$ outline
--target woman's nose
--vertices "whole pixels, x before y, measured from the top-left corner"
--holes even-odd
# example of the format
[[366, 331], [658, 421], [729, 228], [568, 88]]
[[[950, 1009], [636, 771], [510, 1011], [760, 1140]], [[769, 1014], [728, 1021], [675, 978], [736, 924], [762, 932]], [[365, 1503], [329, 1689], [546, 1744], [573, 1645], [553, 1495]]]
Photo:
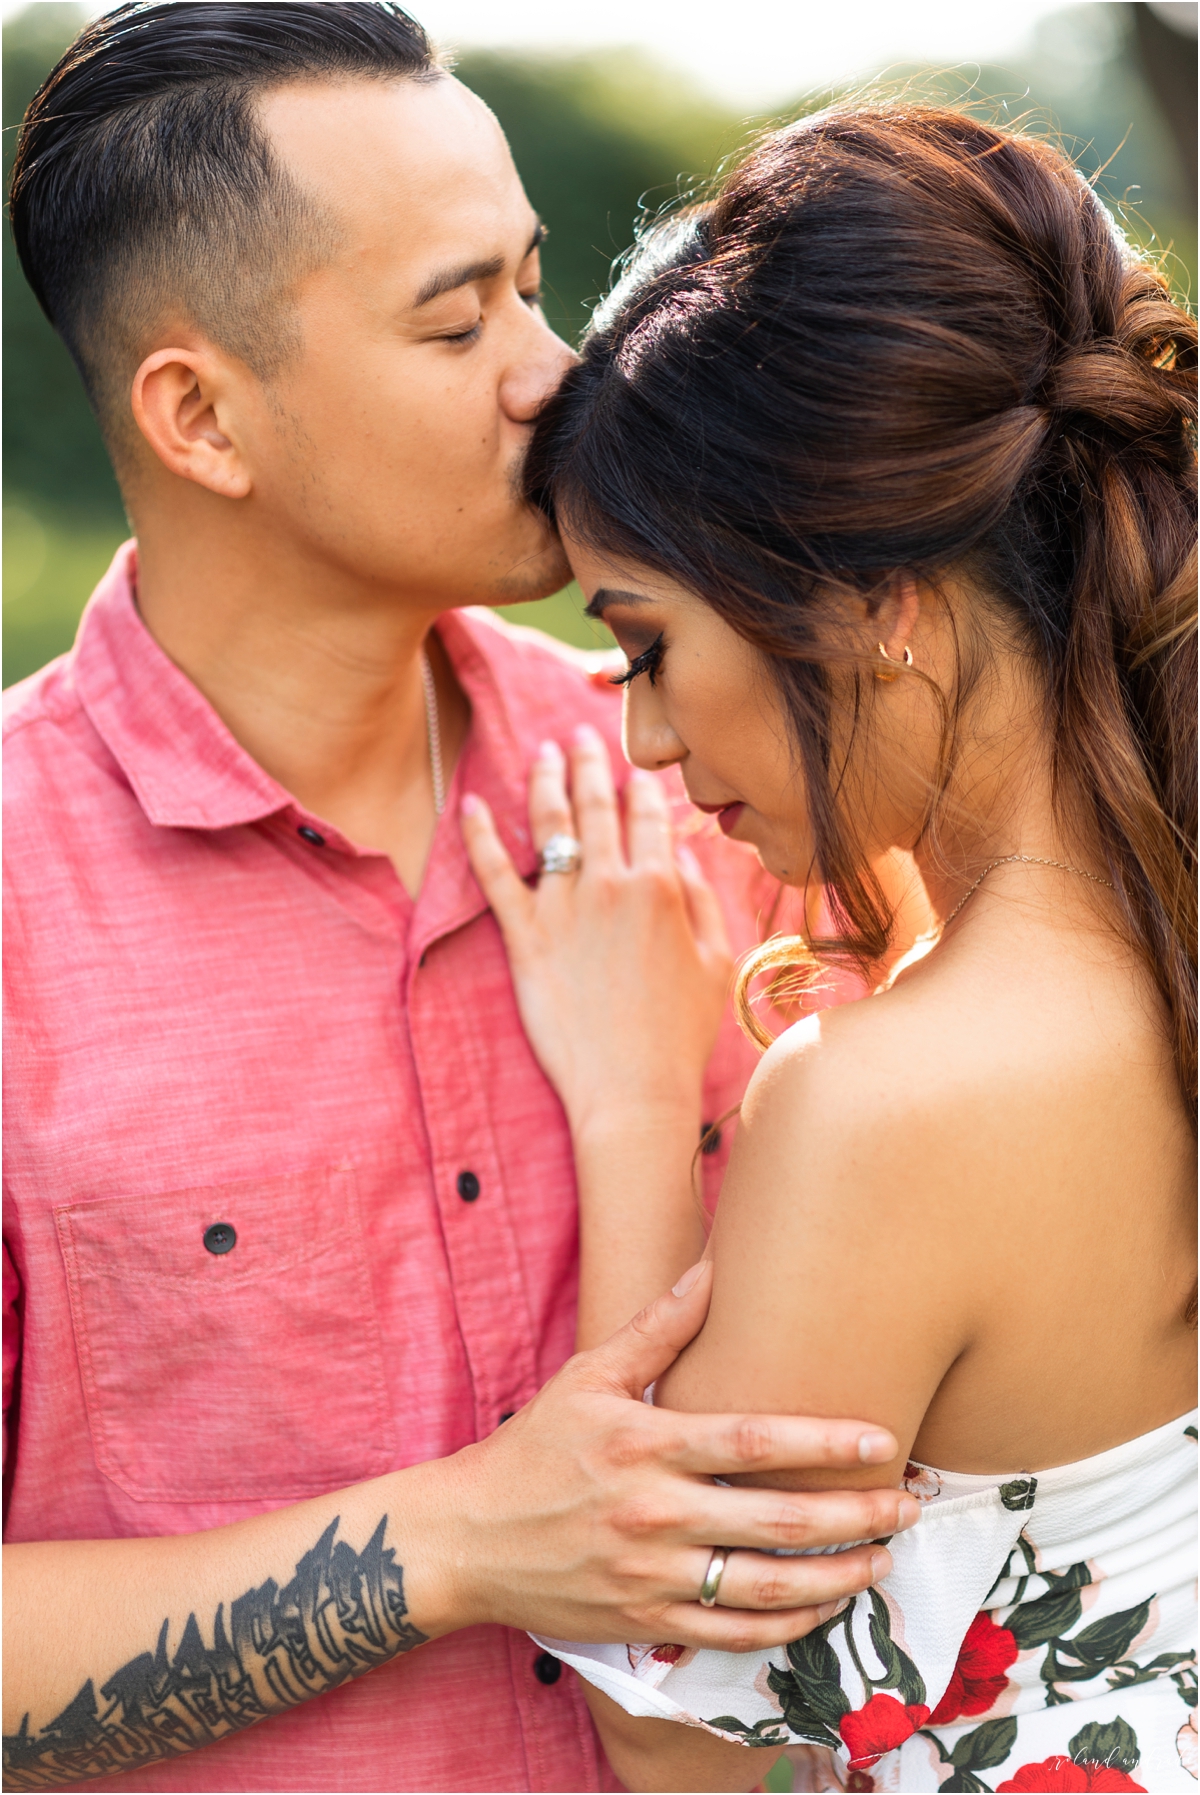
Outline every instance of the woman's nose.
[[640, 679], [639, 686], [645, 685], [644, 691], [634, 688], [627, 693], [623, 721], [623, 749], [631, 763], [646, 770], [658, 771], [681, 762], [687, 756], [687, 749], [664, 715], [653, 689]]

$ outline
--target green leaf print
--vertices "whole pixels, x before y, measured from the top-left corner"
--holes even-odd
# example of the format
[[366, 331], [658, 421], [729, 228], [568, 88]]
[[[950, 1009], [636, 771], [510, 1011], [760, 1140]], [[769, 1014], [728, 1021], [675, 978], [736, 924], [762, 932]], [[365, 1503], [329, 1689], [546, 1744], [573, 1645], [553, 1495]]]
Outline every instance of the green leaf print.
[[1159, 1654], [1147, 1664], [1141, 1666], [1132, 1660], [1112, 1665], [1113, 1674], [1107, 1679], [1109, 1688], [1114, 1690], [1133, 1687], [1157, 1680], [1180, 1666], [1190, 1666], [1195, 1655], [1191, 1652], [1177, 1654], [1167, 1653]]
[[1193, 1425], [1189, 1425], [1183, 1430], [1186, 1437], [1190, 1437], [1193, 1441], [1197, 1440], [1197, 1428]]
[[740, 1737], [746, 1745], [754, 1747], [778, 1747], [789, 1742], [786, 1729], [782, 1720], [770, 1719], [761, 1720], [751, 1728], [733, 1716], [720, 1716], [706, 1721], [706, 1725]]
[[787, 1647], [787, 1661], [793, 1673], [804, 1685], [804, 1698], [831, 1728], [836, 1726], [843, 1715], [850, 1713], [850, 1703], [841, 1684], [841, 1666], [836, 1652], [829, 1643], [829, 1634], [836, 1625], [843, 1624], [843, 1616], [836, 1616], [801, 1639], [794, 1639]]
[[1190, 1664], [1179, 1672], [1171, 1676], [1170, 1680], [1174, 1683], [1181, 1698], [1187, 1707], [1194, 1709], [1197, 1705], [1197, 1670], [1195, 1664]]
[[1004, 1507], [1010, 1511], [1019, 1512], [1034, 1509], [1037, 1481], [1036, 1477], [1028, 1477], [1009, 1481], [999, 1486], [1000, 1499]]
[[[790, 1734], [805, 1742], [828, 1746], [836, 1750], [842, 1743], [840, 1734], [829, 1727], [806, 1700], [803, 1693], [788, 1673], [779, 1672], [772, 1668], [768, 1676], [768, 1686], [780, 1700], [783, 1711], [783, 1720]], [[715, 1726], [724, 1722], [712, 1722]]]
[[1096, 1671], [1109, 1666], [1124, 1657], [1134, 1639], [1147, 1625], [1151, 1604], [1149, 1600], [1136, 1607], [1104, 1618], [1090, 1625], [1068, 1639], [1060, 1641], [1060, 1649], [1093, 1666]]
[[962, 1739], [956, 1744], [951, 1755], [951, 1762], [959, 1769], [985, 1769], [1001, 1765], [1011, 1753], [1017, 1736], [1018, 1724], [1016, 1718], [1007, 1717], [985, 1722]]
[[990, 1795], [990, 1787], [969, 1770], [954, 1770], [949, 1779], [940, 1785], [939, 1795], [943, 1795], [947, 1792], [957, 1795], [961, 1792], [969, 1792], [969, 1795]]
[[782, 1670], [772, 1665], [768, 1672], [768, 1687], [780, 1700], [784, 1719], [791, 1734], [809, 1742], [838, 1748], [842, 1742], [836, 1724], [850, 1709], [850, 1702], [841, 1688], [839, 1660], [829, 1643], [829, 1633], [844, 1622], [845, 1615], [836, 1617], [804, 1638], [788, 1645], [787, 1652], [790, 1669]]
[[1013, 1635], [1019, 1650], [1030, 1650], [1057, 1638], [1078, 1622], [1082, 1614], [1082, 1604], [1077, 1590], [1070, 1589], [1060, 1592], [1049, 1592], [1041, 1597], [1017, 1607], [1002, 1623]]
[[[1148, 1601], [1133, 1608], [1098, 1620], [1071, 1637], [1057, 1636], [1047, 1641], [1047, 1651], [1040, 1668], [1040, 1676], [1046, 1686], [1046, 1706], [1064, 1704], [1073, 1699], [1055, 1686], [1061, 1683], [1091, 1681], [1105, 1668], [1111, 1668], [1123, 1658], [1133, 1640], [1145, 1628], [1152, 1602]], [[1110, 1678], [1110, 1687], [1119, 1685]]]
[[1068, 1752], [1075, 1763], [1093, 1762], [1128, 1773], [1137, 1767], [1141, 1755], [1135, 1732], [1122, 1718], [1118, 1717], [1108, 1723], [1092, 1723], [1084, 1726], [1068, 1743]]
[[984, 1609], [990, 1608], [992, 1598], [1001, 1584], [1013, 1575], [1013, 1560], [1019, 1550], [1025, 1569], [1019, 1580], [1013, 1601], [1018, 1604], [1022, 1602], [1031, 1576], [1037, 1574], [1036, 1555], [1031, 1544], [1022, 1532], [983, 1602]]
[[914, 1662], [895, 1644], [890, 1631], [890, 1615], [885, 1601], [875, 1588], [868, 1591], [871, 1607], [869, 1634], [872, 1646], [885, 1669], [883, 1677], [863, 1678], [870, 1689], [877, 1690], [895, 1689], [904, 1705], [926, 1705], [926, 1686]]
[[[843, 1616], [838, 1616], [802, 1639], [789, 1644], [787, 1652], [791, 1673], [771, 1670], [768, 1684], [774, 1692], [782, 1695], [785, 1689], [776, 1686], [776, 1676], [786, 1688], [796, 1689], [798, 1699], [813, 1710], [818, 1719], [835, 1730], [842, 1716], [850, 1711], [851, 1704], [842, 1688], [840, 1661], [829, 1641], [829, 1632], [834, 1626], [843, 1624]], [[802, 1682], [802, 1689], [797, 1685], [796, 1678]]]

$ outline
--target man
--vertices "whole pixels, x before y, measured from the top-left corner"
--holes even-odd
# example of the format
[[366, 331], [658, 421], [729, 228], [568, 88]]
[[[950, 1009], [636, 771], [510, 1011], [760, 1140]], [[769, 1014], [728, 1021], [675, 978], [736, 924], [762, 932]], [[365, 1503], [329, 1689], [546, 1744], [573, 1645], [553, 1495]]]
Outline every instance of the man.
[[[886, 1553], [764, 1561], [733, 1553], [743, 1608], [697, 1604], [711, 1548], [835, 1543], [891, 1533], [912, 1510], [896, 1492], [806, 1497], [712, 1486], [713, 1473], [886, 1460], [895, 1443], [859, 1424], [664, 1416], [638, 1399], [702, 1321], [703, 1281], [570, 1366], [575, 1240], [571, 1147], [560, 1110], [521, 1034], [498, 932], [469, 873], [452, 811], [459, 778], [488, 799], [524, 874], [535, 873], [522, 788], [537, 742], [587, 724], [616, 745], [614, 696], [543, 642], [454, 607], [538, 597], [567, 577], [557, 540], [517, 496], [528, 423], [568, 359], [538, 312], [538, 227], [490, 113], [434, 64], [420, 29], [387, 4], [124, 6], [84, 32], [30, 108], [13, 177], [13, 223], [26, 273], [81, 366], [137, 531], [90, 602], [74, 651], [14, 693], [7, 751], [10, 1019], [6, 1247], [15, 1396], [9, 1415], [6, 1740], [9, 1786], [203, 1790], [595, 1789], [615, 1787], [575, 1688], [523, 1633], [744, 1645], [797, 1637], [822, 1605], [882, 1574]], [[743, 941], [762, 893], [746, 862], [719, 846], [704, 850]], [[747, 1066], [727, 1029], [709, 1075], [712, 1115], [736, 1101]]]

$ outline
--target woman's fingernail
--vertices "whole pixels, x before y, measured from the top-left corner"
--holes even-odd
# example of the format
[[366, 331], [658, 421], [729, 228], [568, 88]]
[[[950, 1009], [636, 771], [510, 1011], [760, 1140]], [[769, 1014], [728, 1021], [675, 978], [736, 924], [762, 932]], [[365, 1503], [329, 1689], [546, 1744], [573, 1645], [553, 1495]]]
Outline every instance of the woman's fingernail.
[[891, 1435], [881, 1430], [872, 1430], [861, 1435], [858, 1444], [858, 1452], [861, 1463], [877, 1463], [884, 1462], [896, 1455], [896, 1443]]
[[877, 1550], [871, 1554], [870, 1562], [872, 1583], [877, 1583], [883, 1580], [889, 1573], [892, 1567], [892, 1562], [889, 1554], [882, 1550]]
[[562, 760], [562, 751], [557, 742], [548, 739], [543, 741], [538, 745], [537, 758], [544, 760]]
[[701, 1260], [684, 1272], [673, 1287], [673, 1293], [678, 1297], [683, 1297], [694, 1287], [704, 1268], [705, 1261]]
[[693, 851], [683, 843], [676, 845], [676, 858], [681, 867], [691, 875], [697, 878], [703, 878], [702, 870], [698, 860]]
[[475, 794], [467, 792], [463, 794], [460, 800], [460, 814], [467, 816], [473, 816], [479, 814], [483, 808], [482, 802]]
[[817, 1611], [819, 1618], [822, 1623], [839, 1613], [846, 1604], [849, 1599], [844, 1597], [818, 1606]]
[[572, 732], [572, 739], [578, 746], [595, 746], [601, 739], [599, 733], [593, 726], [585, 723], [576, 726]]
[[896, 1526], [898, 1530], [906, 1529], [917, 1523], [921, 1519], [922, 1510], [921, 1505], [915, 1498], [906, 1495], [901, 1498], [898, 1504]]

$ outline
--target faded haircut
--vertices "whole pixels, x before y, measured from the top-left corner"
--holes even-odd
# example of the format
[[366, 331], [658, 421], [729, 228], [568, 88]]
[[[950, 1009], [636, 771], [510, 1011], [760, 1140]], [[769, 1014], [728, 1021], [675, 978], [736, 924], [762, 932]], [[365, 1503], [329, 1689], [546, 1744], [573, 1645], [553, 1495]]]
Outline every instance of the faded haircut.
[[298, 278], [329, 260], [339, 240], [336, 222], [282, 168], [258, 119], [257, 104], [265, 90], [302, 80], [436, 79], [441, 73], [424, 30], [390, 0], [300, 4], [175, 0], [123, 5], [92, 23], [74, 41], [33, 98], [21, 128], [10, 189], [10, 217], [20, 262], [39, 303], [75, 360], [111, 451], [118, 456], [129, 434], [128, 383], [157, 322], [180, 315], [266, 380], [300, 348], [290, 298]]

